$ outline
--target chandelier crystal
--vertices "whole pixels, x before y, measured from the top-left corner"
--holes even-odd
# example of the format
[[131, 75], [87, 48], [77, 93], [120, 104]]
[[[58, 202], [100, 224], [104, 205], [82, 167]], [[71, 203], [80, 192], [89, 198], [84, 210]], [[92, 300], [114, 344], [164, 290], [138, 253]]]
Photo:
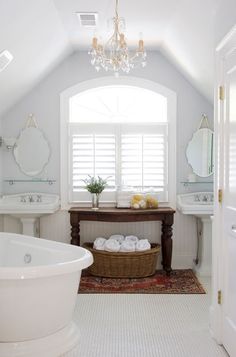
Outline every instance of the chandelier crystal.
[[116, 0], [115, 17], [114, 15], [113, 22], [114, 30], [112, 35], [109, 39], [104, 46], [98, 42], [98, 38], [93, 36], [92, 45], [92, 49], [88, 52], [91, 56], [91, 63], [95, 68], [98, 72], [102, 68], [106, 71], [113, 71], [117, 77], [121, 71], [122, 72], [129, 73], [131, 69], [135, 68], [139, 66], [146, 67], [146, 59], [147, 55], [144, 46], [144, 42], [142, 38], [139, 39], [138, 46], [136, 51], [131, 52], [128, 48], [124, 33], [121, 31], [124, 26], [124, 20], [118, 16], [118, 0]]

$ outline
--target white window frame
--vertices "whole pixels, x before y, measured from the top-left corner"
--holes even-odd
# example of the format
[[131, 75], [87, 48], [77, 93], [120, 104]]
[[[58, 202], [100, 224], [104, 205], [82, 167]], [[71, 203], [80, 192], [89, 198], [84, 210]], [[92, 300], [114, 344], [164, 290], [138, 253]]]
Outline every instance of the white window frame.
[[[68, 169], [70, 160], [69, 153], [69, 147], [68, 143], [69, 139], [68, 127], [70, 110], [69, 106], [70, 98], [79, 93], [93, 88], [114, 85], [122, 85], [133, 86], [150, 90], [167, 97], [167, 112], [168, 134], [168, 201], [161, 204], [165, 206], [170, 205], [175, 209], [176, 203], [176, 110], [177, 112], [176, 103], [176, 93], [169, 89], [155, 82], [154, 82], [140, 78], [132, 77], [121, 77], [114, 79], [114, 77], [106, 77], [82, 82], [63, 91], [60, 96], [60, 168], [61, 204], [61, 208], [66, 210], [72, 207], [81, 206], [85, 207], [91, 205], [84, 203], [84, 204], [72, 202], [69, 202], [69, 197], [68, 192], [70, 188]], [[103, 206], [115, 206], [111, 203], [105, 204]]]

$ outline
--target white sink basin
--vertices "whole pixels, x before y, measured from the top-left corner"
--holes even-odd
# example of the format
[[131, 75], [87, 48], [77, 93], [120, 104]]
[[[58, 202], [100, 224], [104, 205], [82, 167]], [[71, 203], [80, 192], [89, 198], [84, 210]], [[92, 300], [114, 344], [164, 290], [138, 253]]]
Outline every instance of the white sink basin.
[[188, 215], [192, 215], [196, 216], [200, 218], [213, 215], [213, 209], [214, 197], [213, 192], [196, 192], [198, 193], [181, 194], [177, 196], [177, 206], [180, 211], [184, 214]]
[[40, 193], [19, 193], [21, 194], [7, 195], [0, 198], [0, 214], [7, 214], [20, 219], [23, 228], [21, 232], [25, 235], [34, 236], [36, 235], [36, 222], [41, 215], [53, 214], [59, 209], [60, 205], [59, 195]]
[[21, 216], [24, 215], [38, 217], [44, 214], [51, 214], [57, 211], [60, 207], [59, 196], [57, 195], [41, 193], [20, 193], [22, 194], [7, 195], [3, 196], [0, 200], [0, 214], [12, 214]]

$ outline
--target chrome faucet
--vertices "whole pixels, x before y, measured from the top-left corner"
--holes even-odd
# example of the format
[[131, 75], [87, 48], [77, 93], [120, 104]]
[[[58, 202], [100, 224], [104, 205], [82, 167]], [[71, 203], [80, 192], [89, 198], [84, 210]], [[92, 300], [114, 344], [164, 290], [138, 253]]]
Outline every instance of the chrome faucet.
[[204, 195], [202, 200], [203, 202], [207, 202], [208, 201], [208, 197], [205, 195]]
[[42, 195], [37, 195], [37, 202], [42, 202]]
[[31, 195], [29, 195], [29, 202], [34, 202], [33, 196]]

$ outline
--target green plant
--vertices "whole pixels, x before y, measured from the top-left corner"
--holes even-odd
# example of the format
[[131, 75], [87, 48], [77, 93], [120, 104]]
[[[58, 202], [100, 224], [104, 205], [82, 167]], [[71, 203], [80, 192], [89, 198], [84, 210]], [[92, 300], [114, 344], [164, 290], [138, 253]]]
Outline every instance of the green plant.
[[90, 177], [83, 180], [85, 183], [85, 188], [91, 193], [100, 194], [105, 188], [107, 184], [108, 176], [106, 179], [102, 179], [99, 175], [98, 178], [87, 175]]

